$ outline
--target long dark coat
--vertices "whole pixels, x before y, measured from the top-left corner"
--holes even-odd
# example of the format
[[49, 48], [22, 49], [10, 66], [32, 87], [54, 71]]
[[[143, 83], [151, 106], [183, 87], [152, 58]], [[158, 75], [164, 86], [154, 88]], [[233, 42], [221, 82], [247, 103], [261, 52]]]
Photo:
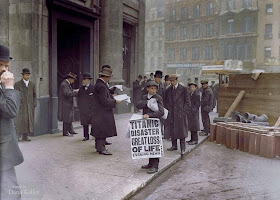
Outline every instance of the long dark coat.
[[77, 95], [77, 93], [73, 91], [72, 87], [71, 86], [66, 79], [61, 84], [59, 89], [58, 106], [58, 120], [61, 121], [68, 123], [72, 123], [74, 120], [74, 108], [73, 97]]
[[159, 83], [158, 85], [157, 94], [159, 94], [163, 99], [164, 97], [164, 87], [163, 83]]
[[92, 116], [92, 106], [94, 90], [94, 86], [91, 84], [90, 84], [87, 89], [88, 90], [85, 90], [85, 86], [82, 86], [79, 90], [77, 97], [78, 107], [80, 111], [80, 117], [81, 125], [86, 125], [91, 124]]
[[21, 95], [19, 91], [10, 89], [4, 90], [0, 83], [0, 174], [1, 171], [10, 169], [15, 166], [23, 162], [23, 157], [18, 145], [18, 140], [16, 131], [14, 123], [14, 119], [18, 113], [21, 101]]
[[212, 111], [214, 107], [213, 106], [213, 100], [214, 96], [213, 95], [212, 89], [208, 86], [208, 87], [202, 90], [201, 103], [201, 110], [206, 112], [210, 112]]
[[[174, 139], [183, 139], [187, 137], [188, 135], [188, 127], [187, 116], [190, 109], [191, 105], [188, 89], [180, 84], [178, 84], [178, 86], [176, 90], [175, 91], [175, 96], [172, 95], [173, 88], [172, 86], [165, 90], [165, 99], [164, 101], [165, 107], [169, 112], [167, 120], [165, 125], [169, 127], [171, 138]], [[172, 132], [170, 128], [172, 123], [174, 124], [174, 132]]]
[[113, 110], [116, 106], [116, 100], [115, 100], [110, 92], [108, 85], [102, 80], [98, 79], [94, 87], [94, 92], [92, 106], [92, 113], [94, 113], [92, 120], [93, 132], [93, 136], [97, 138], [105, 138], [110, 137], [117, 136], [117, 134]]
[[161, 96], [157, 94], [156, 94], [151, 98], [155, 98], [157, 101], [159, 110], [157, 111], [152, 111], [149, 107], [148, 109], [147, 102], [148, 98], [147, 96], [149, 95], [144, 95], [142, 96], [140, 101], [136, 104], [137, 109], [143, 109], [143, 115], [145, 114], [149, 115], [150, 118], [159, 118], [159, 119], [164, 115], [164, 111], [163, 100]]
[[134, 104], [138, 104], [136, 103], [139, 102], [141, 98], [142, 94], [142, 90], [140, 89], [142, 89], [142, 85], [138, 83], [140, 82], [137, 80], [133, 82], [133, 100]]
[[15, 120], [16, 128], [19, 134], [20, 133], [33, 133], [34, 128], [34, 124], [35, 108], [37, 106], [37, 102], [36, 89], [35, 84], [31, 81], [29, 79], [29, 83], [27, 88], [22, 78], [22, 80], [16, 82], [14, 88], [19, 91], [21, 92], [22, 99], [22, 103], [20, 107], [19, 112], [16, 119]]
[[191, 94], [190, 93], [191, 107], [188, 117], [188, 125], [189, 131], [194, 132], [199, 131], [200, 129], [199, 113], [200, 101], [200, 95], [198, 89]]

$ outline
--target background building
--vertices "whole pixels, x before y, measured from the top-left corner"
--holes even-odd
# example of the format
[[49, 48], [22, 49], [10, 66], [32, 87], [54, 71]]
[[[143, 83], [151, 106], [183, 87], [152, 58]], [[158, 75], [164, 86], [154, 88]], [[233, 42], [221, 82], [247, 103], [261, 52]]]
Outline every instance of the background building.
[[95, 79], [98, 78], [98, 74], [102, 65], [107, 64], [112, 66], [114, 75], [111, 81], [112, 84], [117, 83], [121, 83], [125, 85], [129, 88], [138, 73], [144, 73], [144, 44], [143, 44], [145, 32], [145, 0], [74, 0], [46, 0], [42, 1], [34, 0], [26, 0], [24, 1], [1, 1], [0, 6], [1, 10], [0, 15], [0, 43], [9, 46], [14, 60], [12, 63], [11, 71], [16, 75], [16, 81], [21, 78], [21, 72], [23, 68], [29, 68], [32, 74], [31, 80], [35, 82], [37, 89], [38, 101], [38, 105], [36, 109], [35, 129], [34, 134], [37, 135], [56, 131], [58, 126], [57, 116], [58, 88], [63, 79], [65, 74], [71, 71], [78, 75], [78, 80], [73, 87], [78, 88], [81, 84], [82, 74], [89, 71]]
[[164, 62], [165, 42], [165, 0], [146, 0], [146, 25], [145, 30], [146, 28], [145, 45], [145, 75], [149, 75], [152, 71], [153, 73], [157, 70], [161, 70], [165, 73], [166, 66]]

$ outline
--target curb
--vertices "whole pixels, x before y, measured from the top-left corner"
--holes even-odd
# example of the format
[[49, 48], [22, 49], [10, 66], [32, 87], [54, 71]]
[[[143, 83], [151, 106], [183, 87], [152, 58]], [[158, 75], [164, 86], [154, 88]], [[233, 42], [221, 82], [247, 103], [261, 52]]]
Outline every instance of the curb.
[[[159, 176], [170, 168], [174, 165], [181, 160], [182, 160], [182, 157], [180, 156], [174, 160], [166, 166], [161, 169], [151, 177], [144, 183], [142, 184], [134, 190], [129, 193], [124, 197], [123, 196], [122, 200], [127, 200], [134, 196], [135, 194], [139, 192], [151, 182]], [[190, 149], [191, 150], [186, 151], [183, 155], [183, 157], [189, 154], [197, 148], [207, 140], [211, 137], [209, 135], [206, 137], [199, 143], [195, 146]]]

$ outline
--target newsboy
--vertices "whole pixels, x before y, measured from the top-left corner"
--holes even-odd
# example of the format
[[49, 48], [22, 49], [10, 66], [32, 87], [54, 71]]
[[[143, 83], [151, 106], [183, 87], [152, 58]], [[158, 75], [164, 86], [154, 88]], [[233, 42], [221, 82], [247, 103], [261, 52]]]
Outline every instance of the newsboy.
[[91, 82], [92, 78], [90, 74], [88, 73], [84, 73], [83, 76], [82, 86], [79, 90], [77, 97], [78, 103], [78, 107], [80, 111], [80, 117], [81, 125], [83, 125], [84, 136], [83, 141], [89, 140], [89, 124], [91, 124], [92, 116], [92, 103], [94, 92], [94, 87], [92, 83]]
[[94, 92], [92, 106], [92, 112], [95, 115], [92, 117], [93, 135], [95, 138], [95, 147], [97, 152], [102, 155], [112, 155], [112, 153], [108, 151], [105, 147], [106, 142], [106, 138], [111, 137], [117, 136], [117, 134], [113, 110], [120, 101], [115, 100], [109, 89], [109, 82], [112, 75], [112, 69], [105, 66], [99, 74], [100, 78], [96, 82], [94, 86]]
[[[162, 97], [158, 94], [157, 93], [158, 85], [156, 82], [152, 81], [151, 81], [147, 83], [147, 88], [148, 94], [141, 97], [141, 99], [137, 104], [137, 108], [139, 109], [143, 109], [143, 119], [153, 118], [157, 118], [161, 119], [161, 118], [164, 114], [164, 110], [163, 101]], [[158, 172], [159, 158], [150, 158], [149, 161], [150, 162], [146, 165], [142, 166], [143, 169], [148, 169], [147, 173], [150, 174]], [[158, 106], [158, 111], [152, 111], [148, 106], [148, 101], [152, 99], [152, 98], [156, 99]]]
[[78, 134], [74, 132], [72, 123], [74, 120], [74, 106], [73, 97], [77, 95], [79, 90], [74, 90], [71, 85], [72, 84], [77, 80], [77, 75], [71, 72], [67, 74], [66, 78], [61, 84], [59, 89], [58, 106], [58, 120], [63, 122], [63, 136], [68, 136], [72, 137], [73, 135], [74, 134]]
[[24, 68], [22, 71], [22, 78], [20, 81], [16, 82], [14, 88], [19, 91], [21, 92], [22, 99], [22, 103], [17, 117], [15, 120], [16, 128], [19, 135], [19, 139], [22, 135], [22, 140], [27, 141], [31, 141], [29, 137], [34, 131], [34, 123], [35, 109], [37, 105], [37, 101], [36, 88], [35, 84], [30, 80], [30, 76], [31, 72], [28, 68]]
[[[14, 118], [17, 116], [21, 101], [21, 95], [19, 91], [14, 89], [14, 76], [9, 70], [9, 65], [11, 60], [9, 48], [3, 45], [0, 45], [0, 199], [21, 199], [20, 191], [16, 177], [15, 166], [21, 164], [23, 161], [23, 157], [18, 145], [18, 139], [14, 123]], [[13, 193], [10, 192], [12, 187]]]
[[169, 77], [170, 83], [171, 81], [171, 85], [165, 92], [165, 98], [164, 103], [165, 107], [169, 112], [166, 124], [169, 128], [172, 143], [171, 147], [166, 150], [171, 151], [177, 150], [177, 139], [181, 140], [180, 141], [181, 154], [185, 153], [185, 139], [188, 135], [188, 127], [187, 116], [191, 106], [189, 94], [187, 88], [180, 84], [179, 84], [178, 80], [178, 76], [175, 74], [171, 74]]

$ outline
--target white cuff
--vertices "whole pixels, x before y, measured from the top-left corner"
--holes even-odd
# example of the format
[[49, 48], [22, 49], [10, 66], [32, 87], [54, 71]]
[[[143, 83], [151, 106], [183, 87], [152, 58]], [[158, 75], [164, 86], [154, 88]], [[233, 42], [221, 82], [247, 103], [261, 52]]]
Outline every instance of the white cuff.
[[12, 86], [6, 86], [5, 89], [14, 89], [14, 87]]

